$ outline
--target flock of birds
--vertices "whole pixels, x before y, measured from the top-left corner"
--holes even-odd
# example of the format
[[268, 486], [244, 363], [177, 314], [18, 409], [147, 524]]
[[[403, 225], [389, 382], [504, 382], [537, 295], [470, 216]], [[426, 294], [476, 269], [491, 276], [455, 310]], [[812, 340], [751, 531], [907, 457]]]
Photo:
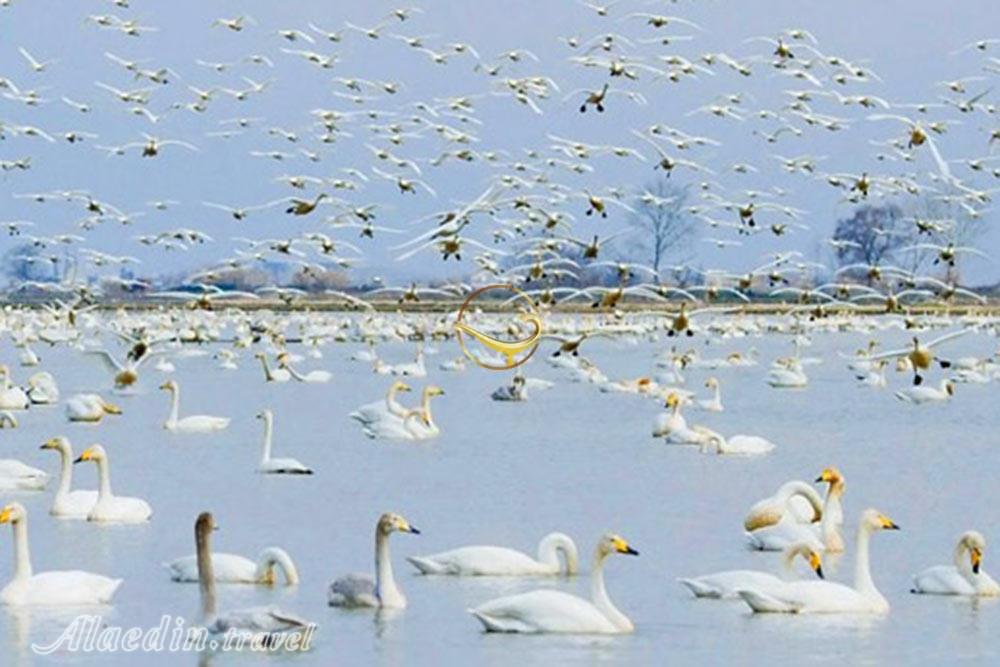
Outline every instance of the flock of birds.
[[[63, 404], [68, 421], [94, 423], [125, 418], [146, 365], [169, 376], [177, 358], [193, 358], [221, 373], [259, 362], [264, 383], [327, 384], [336, 378], [316, 364], [329, 345], [351, 344], [353, 361], [386, 378], [386, 394], [351, 411], [350, 418], [373, 440], [432, 440], [442, 433], [431, 406], [445, 392], [427, 376], [477, 370], [463, 355], [429, 366], [426, 358], [453, 342], [457, 313], [378, 313], [374, 305], [457, 301], [481, 284], [516, 283], [544, 315], [544, 360], [569, 380], [658, 402], [652, 437], [717, 455], [767, 456], [778, 447], [760, 435], [729, 434], [689, 421], [688, 409], [710, 417], [725, 410], [721, 372], [707, 378], [700, 394], [686, 385], [690, 370], [756, 369], [761, 363], [753, 349], [711, 359], [686, 342], [787, 335], [794, 351], [768, 365], [763, 381], [778, 391], [808, 388], [810, 366], [823, 360], [803, 355], [815, 334], [846, 331], [870, 334], [873, 344], [842, 360], [865, 391], [887, 388], [887, 367], [907, 375], [895, 395], [913, 406], [950, 401], [959, 383], [988, 384], [1000, 378], [1000, 356], [945, 357], [948, 342], [967, 334], [996, 337], [1000, 324], [990, 313], [948, 313], [953, 302], [985, 303], [984, 296], [958, 282], [958, 263], [985, 254], [971, 245], [996, 189], [982, 183], [1000, 176], [991, 152], [999, 137], [988, 78], [1000, 73], [996, 39], [981, 39], [957, 50], [954, 62], [977, 66], [976, 74], [938, 83], [934, 101], [889, 100], [871, 92], [882, 80], [867, 62], [825, 52], [813, 34], [801, 28], [745, 40], [739, 56], [713, 51], [680, 55], [707, 30], [687, 19], [581, 1], [572, 8], [592, 16], [594, 35], [560, 37], [573, 73], [594, 84], [572, 92], [541, 70], [541, 59], [525, 47], [485, 56], [471, 44], [419, 35], [424, 8], [396, 7], [372, 25], [264, 27], [248, 16], [223, 17], [203, 27], [241, 55], [225, 62], [153, 63], [135, 52], [160, 29], [117, 14], [87, 15], [85, 29], [107, 35], [107, 70], [93, 86], [67, 92], [46, 87], [46, 72], [68, 65], [19, 48], [26, 70], [1, 76], [0, 139], [20, 156], [0, 161], [9, 181], [18, 184], [46, 166], [26, 151], [37, 142], [101, 151], [110, 160], [178, 164], [252, 141], [248, 157], [273, 162], [288, 193], [267, 202], [184, 203], [169, 197], [173, 171], [150, 172], [164, 194], [136, 212], [134, 202], [73, 187], [12, 194], [43, 206], [39, 217], [82, 216], [69, 232], [24, 219], [1, 223], [10, 238], [35, 250], [9, 259], [52, 267], [57, 279], [19, 281], [8, 295], [44, 294], [43, 307], [10, 306], [0, 313], [0, 325], [25, 368], [39, 366], [38, 345], [60, 346], [107, 368], [113, 388], [61, 398], [55, 370], [41, 370], [20, 382], [10, 367], [0, 367], [0, 428], [55, 415], [28, 407]], [[816, 479], [830, 487], [824, 500], [808, 482], [792, 481], [751, 507], [744, 523], [750, 548], [783, 552], [786, 574], [736, 570], [681, 579], [697, 598], [740, 598], [756, 613], [887, 613], [890, 607], [869, 573], [869, 539], [874, 532], [899, 528], [883, 513], [868, 509], [858, 516], [854, 585], [823, 581], [822, 554], [842, 552], [844, 476], [831, 466]], [[686, 114], [749, 129], [761, 160], [730, 163], [719, 141], [658, 122], [621, 131], [621, 144], [599, 144], [549, 133], [546, 146], [491, 146], [482, 108], [499, 97], [505, 113], [540, 122], [567, 104], [582, 129], [594, 114], [614, 114], [626, 105], [642, 108], [665, 86], [693, 94], [707, 80], [764, 80], [759, 94], [736, 92], [714, 97]], [[268, 547], [256, 560], [212, 550], [213, 515], [205, 511], [195, 521], [195, 554], [166, 563], [173, 581], [199, 581], [204, 625], [213, 632], [271, 636], [302, 632], [311, 622], [277, 607], [218, 611], [215, 583], [300, 584], [297, 566], [284, 548]], [[745, 187], [766, 170], [807, 190], [816, 184], [835, 189], [845, 204], [904, 203], [903, 224], [875, 235], [905, 237], [892, 260], [828, 266], [787, 245], [808, 229], [789, 189]], [[593, 549], [590, 600], [549, 588], [489, 600], [469, 610], [487, 631], [522, 633], [625, 633], [634, 624], [609, 598], [602, 573], [608, 556], [638, 554], [622, 536], [608, 532]], [[608, 231], [605, 220], [642, 216], [644, 211], [675, 211], [716, 236], [704, 239], [733, 259], [744, 242], [763, 239], [781, 246], [746, 271], [653, 266], [612, 256], [616, 240], [632, 241], [637, 230]], [[384, 239], [395, 236], [388, 250], [399, 262], [430, 255], [469, 269], [461, 280], [390, 285], [375, 276], [367, 288], [323, 289], [325, 297], [362, 313], [314, 313], [307, 290], [283, 284], [240, 290], [222, 287], [235, 270], [280, 262], [296, 267], [304, 283], [361, 266]], [[58, 435], [40, 445], [61, 457], [51, 518], [121, 524], [148, 522], [154, 511], [145, 499], [114, 494], [109, 476], [114, 448], [92, 443], [76, 456], [70, 439]], [[73, 607], [111, 604], [123, 580], [81, 571], [33, 571], [24, 505], [11, 501], [0, 512], [14, 532], [14, 570], [0, 601], [11, 606]], [[571, 537], [557, 532], [543, 538], [536, 557], [501, 546], [470, 546], [407, 559], [424, 575], [531, 577], [578, 573], [579, 553]], [[226, 216], [240, 231], [233, 254], [161, 291], [136, 274], [139, 258], [118, 252], [131, 241], [148, 257], [215, 244], [208, 232], [191, 226], [161, 229], [174, 213]], [[375, 572], [336, 578], [326, 591], [331, 607], [403, 608], [407, 601], [394, 577], [388, 542], [392, 533], [420, 533], [404, 516], [389, 511], [375, 527]], [[387, 60], [413, 55], [447, 77], [456, 68], [472, 69], [477, 88], [440, 98], [417, 100], [415, 84], [350, 76], [349, 49], [385, 44]], [[1000, 594], [998, 585], [981, 567], [987, 542], [971, 530], [960, 536], [953, 563], [916, 574], [913, 592], [973, 596]], [[257, 118], [254, 105], [280, 85], [267, 75], [277, 59], [300, 60], [300, 78], [334, 86], [327, 108], [296, 108], [290, 95], [285, 118]], [[580, 350], [595, 339], [669, 343], [647, 376], [612, 378]], [[869, 166], [850, 172], [823, 169], [824, 158], [794, 146], [825, 133], [849, 134], [859, 126], [880, 131]], [[381, 223], [389, 195], [402, 203], [438, 198], [436, 187], [473, 166], [483, 172], [476, 193], [397, 229]], [[183, 413], [180, 384], [172, 378], [159, 385], [165, 395], [163, 428], [181, 437], [227, 430], [230, 417]], [[675, 181], [690, 177], [685, 195], [606, 185], [620, 161], [638, 162]], [[0, 491], [37, 493], [47, 489], [50, 474], [15, 458], [0, 460]], [[296, 459], [272, 457], [275, 413], [264, 409], [258, 473], [308, 476], [314, 469]], [[67, 127], [94, 116], [137, 117], [149, 130], [130, 140]], [[522, 402], [554, 386], [521, 367], [491, 395], [495, 401]], [[98, 305], [111, 288], [194, 307], [100, 311]], [[527, 329], [507, 314], [477, 313], [477, 326], [498, 336], [521, 336]], [[788, 313], [772, 317], [746, 312], [742, 305], [757, 297], [794, 301]], [[414, 360], [389, 364], [378, 351], [379, 343], [412, 341]], [[73, 489], [73, 464], [93, 462], [97, 470], [97, 490]], [[244, 236], [280, 214], [299, 226], [289, 235]], [[135, 227], [141, 234], [115, 234], [118, 251], [101, 250], [92, 239], [113, 225]], [[913, 332], [912, 346], [881, 351], [878, 336], [898, 329]], [[339, 145], [362, 141], [368, 160], [348, 166], [336, 159]], [[949, 157], [954, 132], [972, 133], [978, 154]], [[236, 307], [267, 297], [294, 307], [285, 313]], [[183, 114], [211, 127], [198, 136], [171, 130]], [[268, 35], [267, 53], [249, 53], [241, 40], [254, 31]], [[855, 239], [827, 238], [834, 255], [860, 249]], [[31, 115], [59, 108], [65, 119], [42, 128]], [[800, 556], [819, 579], [795, 579], [791, 571]], [[586, 314], [559, 313], [553, 305], [583, 303]], [[0, 12], [28, 11], [27, 3], [6, 1]], [[861, 315], [866, 303], [889, 314], [881, 319]], [[423, 381], [418, 402], [400, 399]], [[945, 307], [930, 315], [911, 312], [927, 304]], [[131, 10], [132, 0], [113, 0], [117, 11]], [[618, 285], [595, 282], [609, 273]]]

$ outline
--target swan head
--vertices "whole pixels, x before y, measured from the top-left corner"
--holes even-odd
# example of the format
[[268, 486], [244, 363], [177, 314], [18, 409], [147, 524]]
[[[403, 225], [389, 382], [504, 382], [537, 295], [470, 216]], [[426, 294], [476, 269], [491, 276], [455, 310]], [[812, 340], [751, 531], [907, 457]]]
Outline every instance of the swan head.
[[424, 395], [428, 397], [432, 397], [445, 395], [445, 391], [441, 388], [435, 385], [428, 385], [424, 390]]
[[57, 436], [48, 440], [41, 445], [39, 449], [46, 450], [57, 450], [61, 452], [70, 452], [70, 441], [64, 436]]
[[83, 451], [73, 462], [76, 463], [91, 461], [98, 462], [107, 461], [107, 456], [103, 447], [98, 444], [94, 444]]
[[719, 386], [718, 380], [714, 377], [709, 377], [706, 381], [704, 386], [707, 388], [713, 389]]
[[265, 421], [269, 421], [273, 420], [273, 412], [269, 409], [265, 409], [255, 415], [255, 418], [264, 420]]
[[178, 389], [177, 383], [173, 380], [168, 380], [159, 386], [159, 390], [164, 390], [174, 392]]
[[7, 523], [15, 524], [26, 518], [26, 509], [19, 503], [13, 502], [3, 507], [0, 511], [0, 524]]
[[118, 405], [108, 402], [101, 398], [100, 403], [101, 409], [107, 414], [119, 415], [122, 414], [122, 409]]
[[393, 532], [404, 532], [414, 534], [420, 534], [420, 531], [409, 523], [405, 518], [398, 514], [391, 512], [387, 512], [380, 516], [377, 526], [379, 533], [387, 536]]
[[815, 483], [828, 483], [832, 486], [844, 481], [843, 477], [837, 468], [832, 466], [824, 469], [819, 476], [815, 479]]
[[600, 557], [602, 558], [614, 553], [638, 556], [639, 552], [630, 546], [628, 542], [622, 537], [613, 533], [608, 533], [603, 536], [598, 544], [597, 551]]
[[197, 518], [195, 524], [196, 532], [204, 534], [210, 531], [218, 530], [218, 526], [214, 519], [213, 513], [206, 511], [200, 513]]
[[959, 543], [969, 554], [972, 570], [975, 575], [979, 573], [984, 552], [986, 547], [986, 541], [982, 534], [977, 531], [968, 531], [962, 534]]
[[411, 387], [405, 383], [401, 381], [397, 380], [392, 384], [391, 388], [396, 391], [408, 392], [412, 391]]
[[900, 530], [899, 526], [885, 515], [877, 510], [873, 509], [867, 509], [862, 514], [859, 526], [869, 531], [886, 530]]
[[787, 547], [784, 554], [786, 565], [790, 567], [792, 561], [796, 556], [800, 556], [807, 561], [810, 567], [821, 580], [825, 578], [822, 568], [822, 558], [820, 553], [811, 548], [808, 543], [802, 542], [798, 542]]
[[943, 384], [943, 388], [948, 396], [954, 396], [956, 387], [955, 383], [947, 379]]
[[666, 398], [665, 403], [665, 407], [672, 408], [679, 406], [681, 402], [680, 396], [675, 392], [671, 392]]

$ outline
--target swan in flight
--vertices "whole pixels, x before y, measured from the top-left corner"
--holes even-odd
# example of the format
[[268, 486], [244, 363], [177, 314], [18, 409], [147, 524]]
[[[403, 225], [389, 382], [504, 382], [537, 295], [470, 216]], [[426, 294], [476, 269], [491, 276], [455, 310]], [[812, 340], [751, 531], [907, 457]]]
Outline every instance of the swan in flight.
[[634, 630], [633, 622], [613, 605], [605, 588], [603, 570], [607, 557], [613, 553], [633, 555], [639, 555], [622, 537], [612, 534], [607, 534], [600, 539], [595, 550], [591, 572], [591, 601], [557, 590], [544, 589], [497, 598], [468, 611], [480, 621], [487, 632], [613, 634], [630, 633]]
[[859, 520], [856, 545], [855, 582], [853, 587], [838, 583], [823, 581], [782, 582], [776, 585], [764, 586], [753, 585], [739, 590], [738, 594], [754, 612], [807, 613], [858, 613], [885, 614], [889, 612], [889, 603], [875, 586], [871, 576], [869, 558], [869, 545], [871, 536], [874, 532], [884, 530], [899, 530], [898, 526], [883, 514], [873, 509], [863, 511]]
[[713, 396], [708, 399], [701, 399], [697, 401], [696, 405], [702, 410], [714, 412], [722, 412], [724, 409], [721, 399], [720, 384], [716, 377], [710, 377], [705, 383], [705, 387], [713, 390]]
[[152, 510], [146, 501], [139, 498], [116, 496], [112, 493], [110, 481], [109, 461], [106, 452], [102, 446], [95, 443], [81, 453], [74, 463], [92, 461], [97, 464], [99, 484], [97, 500], [86, 517], [88, 521], [122, 523], [139, 523], [147, 521], [152, 514]]
[[[753, 587], [759, 588], [772, 586], [780, 583], [784, 580], [770, 573], [751, 570], [729, 570], [692, 578], [679, 578], [678, 582], [686, 587], [698, 598], [738, 598], [738, 590]], [[801, 556], [820, 579], [824, 578], [820, 554], [805, 543], [796, 543], [786, 548], [783, 553], [782, 561], [785, 578], [790, 578], [794, 572], [793, 567], [796, 557]]]
[[578, 567], [578, 554], [576, 546], [570, 537], [562, 533], [554, 532], [545, 536], [539, 544], [537, 559], [519, 551], [499, 546], [469, 546], [420, 557], [407, 557], [408, 561], [423, 574], [469, 576], [528, 576], [541, 575], [576, 574]]
[[186, 433], [209, 432], [226, 429], [230, 422], [230, 418], [201, 415], [196, 415], [179, 418], [180, 387], [174, 380], [170, 380], [160, 385], [159, 389], [171, 392], [171, 411], [168, 418], [164, 423], [164, 428], [173, 432]]
[[813, 523], [822, 519], [824, 501], [813, 487], [804, 481], [794, 480], [783, 484], [773, 495], [754, 503], [744, 520], [745, 531], [751, 532], [767, 526], [774, 525], [783, 520], [786, 516], [799, 523]]
[[312, 470], [294, 458], [271, 458], [273, 426], [273, 414], [271, 410], [264, 410], [255, 416], [264, 421], [264, 434], [262, 446], [261, 459], [257, 469], [261, 473], [309, 474], [313, 474]]
[[140, 341], [130, 349], [126, 356], [124, 362], [120, 362], [105, 349], [85, 350], [86, 354], [98, 356], [105, 366], [113, 375], [115, 388], [120, 390], [131, 387], [139, 381], [139, 370], [144, 362], [156, 355], [150, 352], [149, 347]]
[[279, 367], [275, 369], [271, 369], [267, 359], [267, 355], [263, 352], [259, 352], [254, 355], [262, 364], [266, 382], [275, 382], [282, 383], [290, 381], [292, 377], [291, 373], [287, 368], [280, 365], [280, 357], [279, 360]]
[[92, 510], [98, 499], [98, 492], [91, 490], [71, 490], [72, 484], [72, 472], [73, 456], [71, 444], [65, 436], [57, 436], [43, 443], [40, 448], [44, 450], [53, 450], [58, 452], [60, 456], [60, 471], [59, 484], [49, 513], [57, 518], [76, 519], [86, 519]]
[[328, 588], [328, 602], [330, 606], [343, 607], [376, 607], [401, 609], [406, 607], [406, 599], [395, 583], [389, 550], [389, 537], [394, 532], [403, 532], [420, 535], [420, 531], [399, 515], [391, 512], [381, 515], [377, 523], [375, 534], [375, 560], [376, 574], [375, 578], [363, 573], [350, 574], [337, 579]]
[[314, 625], [285, 611], [270, 607], [257, 607], [228, 611], [222, 614], [217, 613], [215, 560], [210, 547], [211, 532], [217, 528], [211, 513], [203, 512], [198, 517], [195, 524], [196, 554], [196, 565], [202, 609], [202, 619], [207, 630], [213, 634], [233, 634], [255, 641], [262, 640], [267, 647], [277, 637], [307, 632]]
[[829, 552], [843, 552], [844, 544], [840, 532], [843, 521], [843, 514], [841, 501], [845, 488], [844, 478], [836, 468], [831, 467], [825, 469], [815, 481], [828, 483], [829, 487], [822, 511], [822, 516], [818, 529], [815, 524], [802, 523], [787, 514], [776, 524], [768, 526], [746, 533], [749, 546], [753, 549], [769, 551], [779, 551], [791, 544], [802, 542], [809, 544], [812, 548]]
[[0, 602], [12, 606], [69, 607], [92, 606], [109, 604], [123, 580], [82, 571], [52, 571], [34, 574], [31, 566], [28, 540], [27, 513], [22, 505], [15, 502], [4, 507], [0, 512], [0, 524], [10, 523], [12, 527], [14, 547], [14, 577], [0, 592]]
[[15, 459], [0, 459], [0, 491], [43, 490], [48, 479], [48, 474], [41, 470], [25, 464]]
[[107, 402], [97, 394], [77, 394], [68, 399], [65, 410], [67, 419], [72, 422], [78, 422], [99, 423], [106, 414], [116, 415], [122, 414], [122, 410], [117, 405]]
[[[279, 571], [286, 585], [291, 586], [297, 585], [300, 580], [297, 568], [288, 553], [277, 547], [268, 547], [261, 551], [256, 561], [239, 555], [220, 552], [211, 552], [211, 554], [215, 582], [275, 585]], [[199, 582], [198, 573], [197, 554], [179, 558], [163, 565], [169, 570], [171, 580], [177, 582]]]
[[921, 404], [931, 402], [942, 402], [950, 400], [955, 392], [955, 384], [947, 378], [941, 381], [940, 388], [935, 388], [924, 385], [913, 385], [900, 390], [895, 393], [896, 398], [902, 401], [913, 404]]
[[912, 593], [925, 594], [979, 596], [1000, 596], [1000, 587], [994, 579], [980, 567], [986, 547], [986, 540], [978, 531], [967, 531], [961, 535], [954, 551], [953, 565], [944, 565], [927, 568], [913, 577]]

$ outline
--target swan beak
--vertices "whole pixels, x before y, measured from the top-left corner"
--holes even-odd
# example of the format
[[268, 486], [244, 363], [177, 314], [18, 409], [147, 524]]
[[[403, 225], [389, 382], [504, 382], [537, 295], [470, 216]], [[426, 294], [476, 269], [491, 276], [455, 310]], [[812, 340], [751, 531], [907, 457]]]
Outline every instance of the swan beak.
[[821, 556], [816, 551], [810, 552], [809, 561], [811, 567], [820, 579], [824, 579], [825, 577], [822, 568], [821, 560]]
[[163, 383], [157, 387], [161, 390], [165, 390], [169, 389], [169, 385], [167, 383]]
[[891, 520], [884, 516], [880, 517], [880, 519], [882, 528], [888, 530], [900, 530], [900, 527]]
[[639, 552], [633, 548], [622, 538], [617, 536], [613, 538], [612, 543], [615, 550], [619, 553], [629, 555], [634, 555], [638, 556]]
[[79, 457], [76, 458], [73, 462], [74, 464], [77, 463], [89, 461], [92, 459], [92, 452], [90, 448], [81, 453]]
[[982, 551], [976, 547], [971, 550], [971, 562], [973, 573], [979, 574], [982, 557]]
[[2, 511], [0, 511], [0, 524], [6, 523], [10, 522], [12, 513], [11, 506], [6, 506], [8, 507], [4, 507]]
[[108, 403], [104, 403], [104, 411], [108, 414], [118, 415], [122, 414], [121, 408], [116, 405]]
[[55, 438], [52, 438], [43, 443], [40, 447], [40, 449], [51, 449], [55, 448]]
[[420, 530], [415, 527], [411, 525], [407, 524], [407, 528], [406, 532], [408, 532], [412, 534], [420, 534], [421, 532]]

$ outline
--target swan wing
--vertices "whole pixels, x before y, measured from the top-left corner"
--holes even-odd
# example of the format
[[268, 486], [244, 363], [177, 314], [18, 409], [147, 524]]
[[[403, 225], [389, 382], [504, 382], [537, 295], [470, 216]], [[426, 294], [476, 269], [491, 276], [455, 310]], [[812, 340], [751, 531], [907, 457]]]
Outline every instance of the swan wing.
[[574, 595], [552, 590], [538, 590], [526, 593], [498, 598], [483, 604], [469, 611], [484, 625], [486, 631], [530, 633], [614, 633], [618, 631], [610, 621], [590, 602]]
[[209, 630], [215, 633], [224, 633], [232, 630], [256, 633], [275, 633], [295, 631], [309, 626], [308, 621], [288, 612], [272, 607], [253, 607], [229, 611], [218, 617]]
[[[215, 580], [221, 582], [244, 583], [250, 583], [255, 582], [256, 564], [248, 558], [234, 554], [213, 552], [211, 555]], [[176, 559], [163, 565], [170, 571], [171, 580], [179, 582], [198, 582], [198, 572], [196, 556], [192, 555]]]
[[23, 582], [12, 582], [0, 595], [4, 601], [10, 604], [37, 606], [83, 606], [108, 604], [123, 581], [84, 571], [51, 571], [38, 574]]
[[976, 592], [973, 586], [962, 575], [955, 566], [933, 566], [913, 576], [913, 584], [912, 593], [925, 594], [956, 595], [974, 595]]
[[851, 587], [838, 583], [823, 581], [797, 581], [766, 588], [743, 589], [739, 591], [740, 596], [754, 611], [796, 613], [846, 613], [871, 611], [871, 605], [864, 596]]
[[344, 607], [359, 606], [378, 606], [378, 601], [375, 594], [375, 581], [370, 575], [362, 573], [354, 573], [342, 577], [334, 581], [328, 589], [328, 602], [330, 606], [340, 606]]
[[686, 579], [677, 579], [680, 583], [688, 588], [698, 598], [733, 598], [738, 597], [738, 590], [764, 590], [782, 583], [779, 578], [771, 574], [763, 572], [746, 570], [732, 570]]
[[494, 546], [467, 546], [448, 551], [421, 557], [411, 557], [406, 559], [424, 574], [437, 574], [475, 576], [506, 576], [529, 575], [551, 573], [557, 571], [521, 552], [509, 548]]

